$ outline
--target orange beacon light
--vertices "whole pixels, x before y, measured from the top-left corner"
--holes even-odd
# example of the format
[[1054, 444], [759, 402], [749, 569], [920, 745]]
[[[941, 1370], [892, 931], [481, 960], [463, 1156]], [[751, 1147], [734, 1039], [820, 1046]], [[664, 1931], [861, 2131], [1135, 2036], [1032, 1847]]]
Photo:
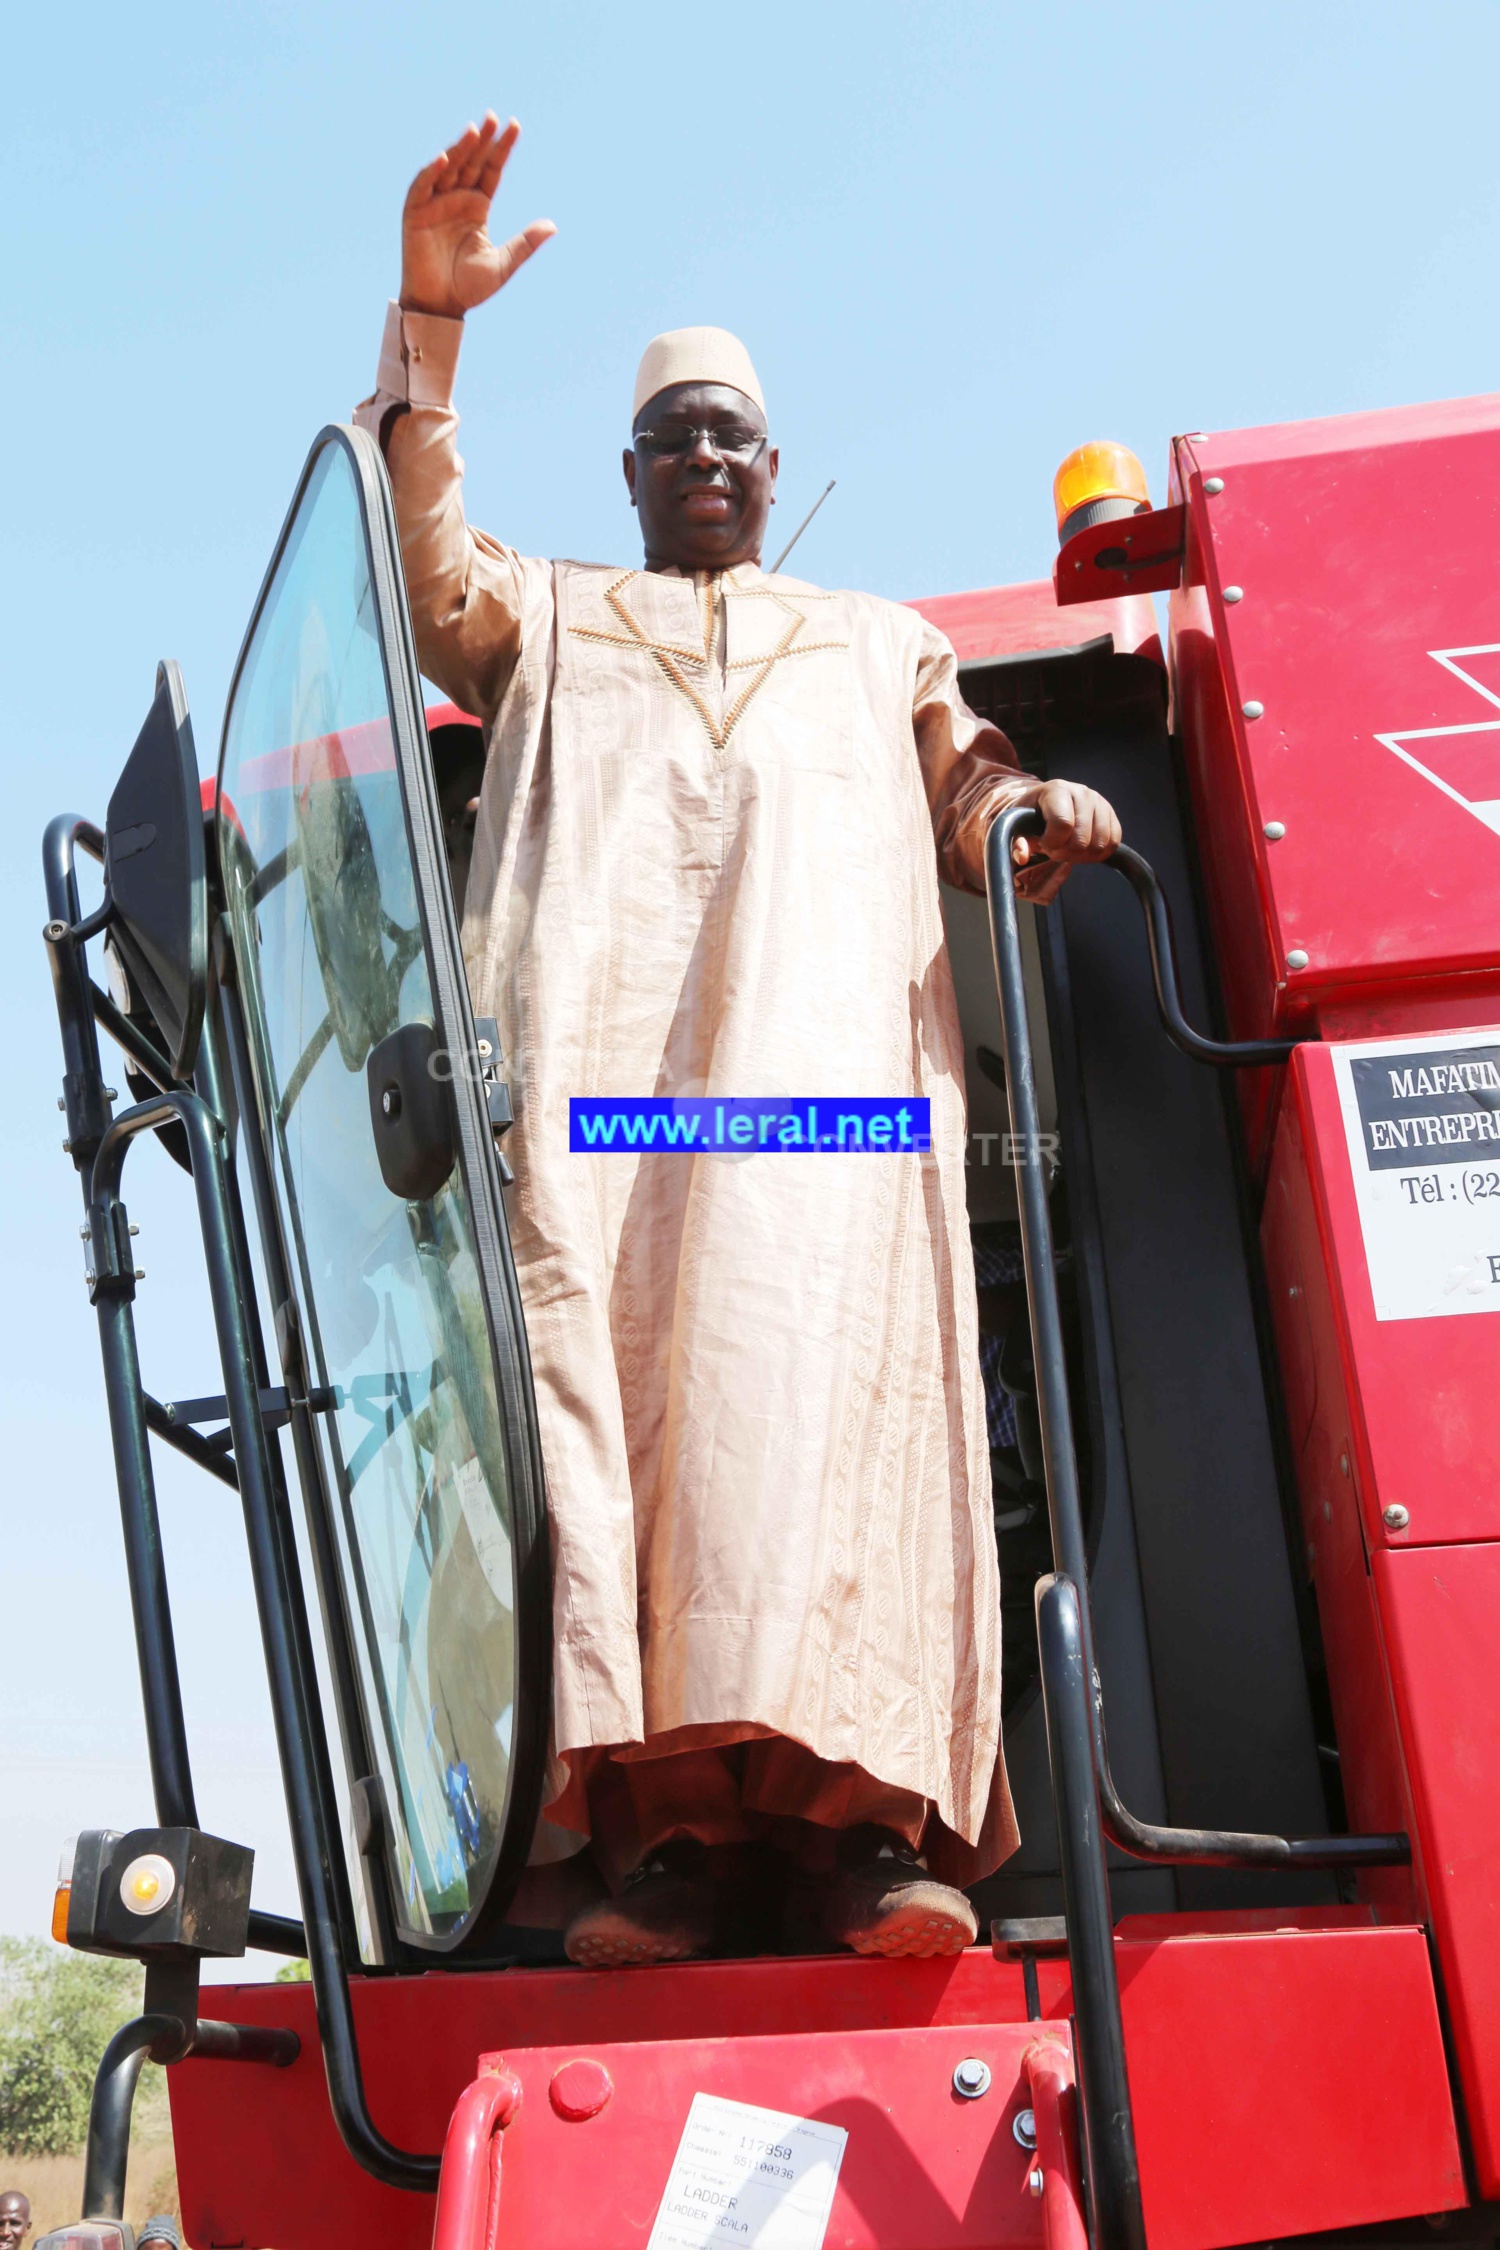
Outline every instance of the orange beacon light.
[[1111, 441], [1092, 441], [1077, 448], [1065, 458], [1054, 476], [1053, 494], [1060, 546], [1075, 534], [1107, 520], [1149, 511], [1151, 505], [1145, 472], [1138, 458], [1125, 446]]

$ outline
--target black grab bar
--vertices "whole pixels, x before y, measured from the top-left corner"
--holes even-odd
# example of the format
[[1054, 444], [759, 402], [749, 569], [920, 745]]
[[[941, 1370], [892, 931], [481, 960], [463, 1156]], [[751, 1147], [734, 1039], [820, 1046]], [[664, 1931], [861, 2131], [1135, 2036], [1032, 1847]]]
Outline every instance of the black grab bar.
[[1102, 864], [1112, 867], [1131, 884], [1145, 916], [1154, 990], [1161, 1023], [1172, 1042], [1190, 1059], [1225, 1067], [1269, 1066], [1284, 1063], [1307, 1035], [1248, 1041], [1220, 1042], [1196, 1031], [1185, 1019], [1180, 1000], [1169, 908], [1152, 866], [1139, 853], [1122, 844]]
[[[1342, 1868], [1410, 1863], [1410, 1839], [1403, 1833], [1294, 1838], [1243, 1832], [1161, 1826], [1140, 1821], [1120, 1799], [1109, 1765], [1100, 1679], [1094, 1662], [1083, 1526], [1044, 1169], [1038, 1160], [1040, 1145], [1032, 1046], [1026, 1009], [1011, 848], [1017, 835], [1040, 835], [1045, 823], [1035, 809], [1015, 806], [997, 817], [987, 834], [986, 873], [1012, 1135], [1020, 1181], [1019, 1201], [1055, 1567], [1076, 1586], [1093, 1690], [1093, 1739], [1104, 1834], [1133, 1857], [1169, 1864], [1256, 1867]], [[1181, 1020], [1174, 954], [1165, 901], [1154, 872], [1139, 855], [1122, 846], [1105, 863], [1125, 873], [1147, 913], [1159, 1005], [1170, 1031], [1169, 1008]], [[1183, 1050], [1215, 1063], [1283, 1060], [1297, 1041], [1230, 1043], [1209, 1042], [1182, 1023], [1192, 1044]]]
[[[1066, 1387], [1065, 1352], [1029, 1029], [1011, 848], [1018, 833], [1038, 833], [1044, 824], [1026, 808], [1014, 808], [996, 818], [987, 833], [986, 870], [994, 964], [1000, 1003], [1006, 1087], [1016, 1176], [1055, 1577], [1037, 1588], [1037, 1614], [1043, 1693], [1078, 2043], [1079, 2095], [1095, 2250], [1144, 2250], [1145, 2238], [1113, 1937], [1092, 1717], [1094, 1672], [1083, 1520]], [[1071, 1617], [1062, 1588], [1073, 1593]]]
[[[1012, 847], [1018, 835], [1040, 836], [1046, 823], [1032, 807], [1012, 807], [995, 817], [987, 834], [985, 864], [993, 956], [1001, 1020], [1004, 1076], [1014, 1157], [1054, 1571], [1036, 1589], [1039, 1649], [1079, 2049], [1080, 2098], [1097, 2250], [1142, 2250], [1144, 2233], [1113, 1942], [1099, 1937], [1111, 1929], [1105, 1839], [1135, 1857], [1173, 1864], [1316, 1867], [1406, 1863], [1411, 1849], [1406, 1835], [1302, 1839], [1155, 1826], [1139, 1821], [1121, 1801], [1110, 1771], [1088, 1593], [1087, 1555], [1020, 937]], [[1203, 1039], [1182, 1017], [1169, 919], [1157, 878], [1140, 856], [1122, 846], [1109, 861], [1130, 881], [1146, 912], [1158, 1008], [1168, 1032], [1194, 1058], [1225, 1064], [1284, 1062], [1295, 1041], [1226, 1044]]]
[[[1305, 1868], [1408, 1864], [1410, 1839], [1401, 1833], [1294, 1838], [1244, 1832], [1166, 1827], [1140, 1821], [1122, 1801], [1110, 1772], [1100, 1679], [1094, 1664], [1081, 1509], [1044, 1172], [1037, 1161], [1039, 1128], [1029, 1021], [1026, 1013], [1011, 848], [1017, 835], [1039, 835], [1046, 824], [1034, 809], [1016, 807], [996, 817], [987, 838], [986, 871], [1012, 1133], [1022, 1184], [1020, 1210], [1035, 1353], [1038, 1400], [1056, 1569], [1071, 1579], [1078, 1592], [1093, 1691], [1093, 1740], [1104, 1831], [1109, 1840], [1132, 1856], [1165, 1864]], [[1142, 856], [1122, 845], [1105, 863], [1125, 874], [1146, 912], [1158, 1003], [1166, 1028], [1185, 1053], [1216, 1063], [1267, 1063], [1283, 1060], [1299, 1041], [1224, 1043], [1205, 1040], [1182, 1019], [1169, 917], [1159, 881]], [[1038, 1298], [1050, 1301], [1050, 1312], [1038, 1309]]]

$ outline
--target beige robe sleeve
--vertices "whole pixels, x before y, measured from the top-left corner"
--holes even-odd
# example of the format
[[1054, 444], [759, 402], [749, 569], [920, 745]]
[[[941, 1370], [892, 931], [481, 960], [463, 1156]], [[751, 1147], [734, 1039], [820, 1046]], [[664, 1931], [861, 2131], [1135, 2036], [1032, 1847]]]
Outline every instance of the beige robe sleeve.
[[523, 606], [521, 558], [498, 541], [467, 526], [462, 503], [463, 464], [455, 446], [458, 426], [452, 395], [464, 322], [404, 311], [393, 302], [388, 311], [375, 392], [357, 408], [354, 419], [381, 443], [391, 480], [418, 656], [424, 673], [463, 710], [487, 723], [494, 717], [520, 654]]
[[1022, 770], [1006, 735], [971, 711], [959, 693], [956, 656], [950, 642], [933, 626], [924, 620], [913, 712], [915, 736], [933, 823], [941, 878], [956, 887], [985, 894], [984, 849], [987, 830], [996, 813], [1039, 788], [1038, 778]]

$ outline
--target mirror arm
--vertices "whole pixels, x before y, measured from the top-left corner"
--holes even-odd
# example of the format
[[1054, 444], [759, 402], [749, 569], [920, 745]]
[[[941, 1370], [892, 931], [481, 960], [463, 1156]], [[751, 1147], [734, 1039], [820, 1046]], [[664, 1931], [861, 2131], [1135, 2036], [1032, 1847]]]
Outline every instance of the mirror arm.
[[120, 1046], [139, 1071], [163, 1092], [172, 1091], [176, 1084], [167, 1060], [147, 1037], [137, 1029], [100, 987], [90, 982], [89, 991], [93, 1014], [96, 1021]]
[[94, 913], [84, 918], [69, 929], [67, 935], [74, 943], [84, 943], [102, 932], [114, 919], [115, 911], [112, 899], [107, 888], [102, 903]]

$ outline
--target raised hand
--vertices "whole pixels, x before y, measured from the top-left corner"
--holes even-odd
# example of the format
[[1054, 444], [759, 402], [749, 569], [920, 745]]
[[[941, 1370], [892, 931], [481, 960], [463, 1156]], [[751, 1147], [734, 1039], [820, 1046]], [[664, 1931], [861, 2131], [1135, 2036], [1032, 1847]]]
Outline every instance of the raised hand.
[[487, 225], [491, 202], [521, 128], [513, 117], [502, 130], [492, 110], [478, 127], [471, 124], [449, 148], [420, 171], [410, 186], [403, 209], [401, 304], [407, 310], [458, 318], [496, 293], [556, 229], [550, 220], [537, 220], [499, 247], [490, 240]]

